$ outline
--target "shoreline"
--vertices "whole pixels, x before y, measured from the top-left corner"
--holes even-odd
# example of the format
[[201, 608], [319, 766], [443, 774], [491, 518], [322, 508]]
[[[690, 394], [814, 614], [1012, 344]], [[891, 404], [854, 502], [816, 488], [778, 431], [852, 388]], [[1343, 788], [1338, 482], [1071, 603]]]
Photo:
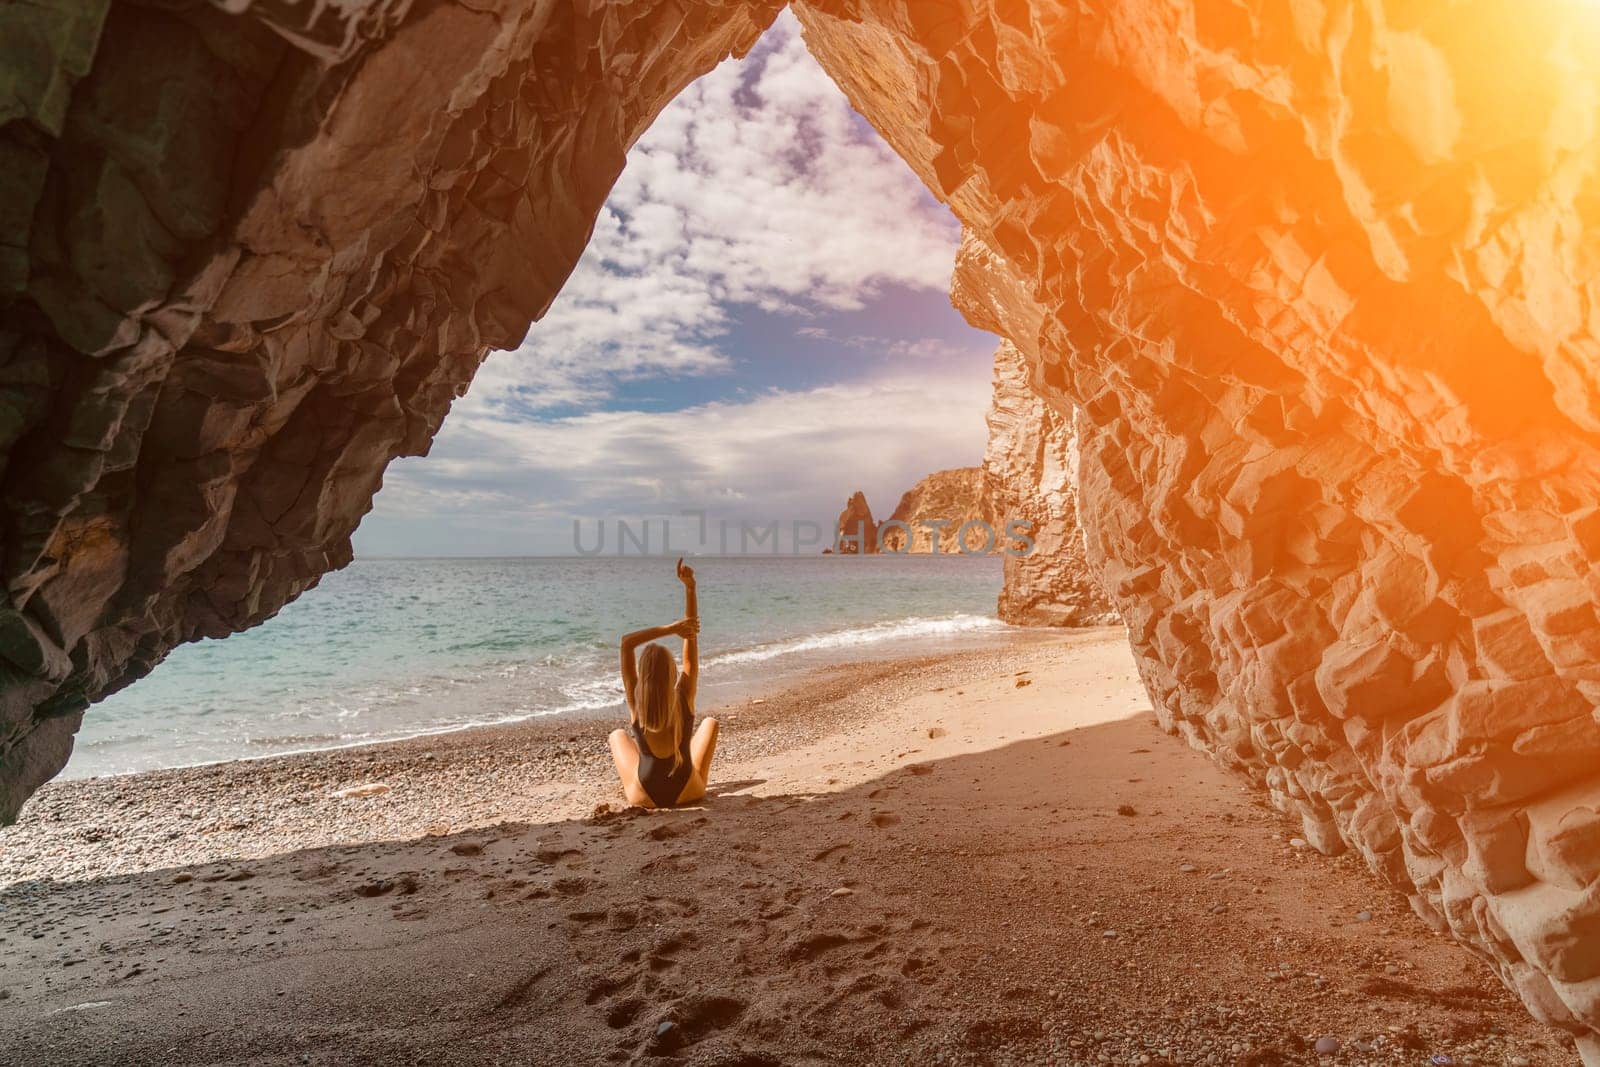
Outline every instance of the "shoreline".
[[[132, 873], [162, 864], [172, 865], [260, 855], [263, 850], [367, 842], [376, 834], [470, 829], [506, 818], [535, 820], [588, 815], [597, 803], [624, 807], [606, 745], [606, 733], [622, 723], [620, 710], [594, 709], [475, 724], [405, 737], [78, 778], [62, 777], [44, 785], [29, 801], [16, 825], [0, 830], [0, 888], [28, 880], [62, 880]], [[768, 759], [861, 720], [866, 710], [850, 698], [890, 685], [902, 689], [939, 674], [952, 679], [994, 657], [1025, 657], [1033, 650], [1089, 640], [1126, 640], [1121, 627], [1052, 632], [1018, 628], [1002, 640], [988, 633], [981, 647], [945, 654], [833, 662], [800, 669], [772, 690], [742, 685], [739, 698], [702, 707], [699, 715], [715, 715], [725, 723], [713, 777], [721, 777], [742, 756]], [[211, 812], [196, 804], [227, 795], [246, 804], [242, 810]], [[339, 797], [339, 790], [386, 787], [362, 796]], [[449, 795], [459, 784], [475, 789], [465, 800]], [[359, 802], [385, 795], [387, 811]], [[498, 799], [484, 793], [491, 783], [502, 787]], [[431, 779], [436, 787], [431, 797], [420, 789]]]
[[903, 1064], [1207, 1065], [1540, 1067], [1574, 1062], [1569, 1038], [1532, 1020], [1481, 959], [1432, 931], [1354, 856], [1324, 857], [1297, 844], [1299, 824], [1157, 725], [1120, 629], [1063, 632], [1013, 647], [831, 667], [769, 694], [714, 709], [726, 724], [706, 802], [657, 812], [623, 808], [603, 740], [613, 722], [514, 724], [369, 747], [51, 784], [0, 843], [0, 1061], [55, 1067], [82, 1064], [388, 1063]]
[[[358, 560], [321, 583], [316, 596], [296, 600], [267, 625], [229, 638], [184, 643], [147, 676], [99, 701], [85, 716], [63, 775], [75, 779], [371, 744], [523, 720], [547, 712], [579, 714], [620, 703], [615, 638], [643, 619], [677, 617], [677, 583], [660, 570], [659, 560], [629, 558], [619, 561], [513, 559], [414, 561]], [[764, 689], [773, 672], [763, 661], [773, 657], [781, 674], [838, 661], [897, 657], [948, 644], [964, 647], [968, 629], [1010, 629], [993, 617], [1000, 567], [935, 557], [864, 569], [803, 558], [798, 569], [744, 557], [709, 562], [705, 593], [714, 611], [705, 635], [706, 705], [750, 678]]]

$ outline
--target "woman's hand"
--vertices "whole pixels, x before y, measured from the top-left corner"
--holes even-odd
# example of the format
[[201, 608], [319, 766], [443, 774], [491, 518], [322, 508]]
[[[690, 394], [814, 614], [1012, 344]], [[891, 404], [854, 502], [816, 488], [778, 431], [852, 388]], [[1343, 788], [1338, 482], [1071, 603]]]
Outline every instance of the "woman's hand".
[[695, 577], [693, 569], [684, 563], [682, 558], [679, 558], [676, 567], [677, 575], [686, 587], [693, 587], [695, 582]]
[[698, 635], [700, 628], [699, 618], [682, 618], [668, 627], [668, 632], [685, 640]]

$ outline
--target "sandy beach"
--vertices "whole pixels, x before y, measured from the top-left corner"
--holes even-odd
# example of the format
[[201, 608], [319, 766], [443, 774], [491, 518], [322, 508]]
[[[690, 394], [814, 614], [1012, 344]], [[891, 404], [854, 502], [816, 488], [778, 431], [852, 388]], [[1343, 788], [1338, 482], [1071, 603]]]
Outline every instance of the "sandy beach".
[[47, 785], [0, 843], [0, 1064], [565, 1063], [750, 1064], [904, 1063], [1211, 1064], [1560, 1064], [1574, 1061], [1565, 1037], [1532, 1021], [1481, 960], [1431, 931], [1353, 857], [1320, 857], [1296, 838], [1297, 825], [1157, 726], [1119, 630], [1038, 635], [1003, 649], [827, 669], [797, 686], [712, 711], [726, 723], [711, 798], [697, 808], [651, 813], [623, 809], [602, 740], [611, 722], [539, 720], [363, 748]]

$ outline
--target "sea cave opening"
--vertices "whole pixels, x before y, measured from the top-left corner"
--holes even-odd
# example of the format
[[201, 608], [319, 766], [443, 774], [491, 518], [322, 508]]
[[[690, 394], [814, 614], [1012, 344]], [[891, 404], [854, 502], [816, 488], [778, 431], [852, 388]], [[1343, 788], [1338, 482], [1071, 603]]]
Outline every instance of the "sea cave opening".
[[[997, 615], [1009, 508], [1056, 553], [1073, 533], [1039, 501], [1064, 489], [1072, 439], [1039, 401], [1027, 400], [1025, 369], [1013, 349], [995, 358], [996, 337], [965, 322], [949, 298], [961, 228], [857, 113], [806, 51], [796, 19], [785, 11], [744, 59], [729, 59], [677, 96], [634, 147], [570, 279], [518, 348], [491, 353], [423, 456], [396, 460], [354, 538], [354, 558], [257, 628], [176, 648], [157, 669], [88, 710], [63, 776], [70, 779], [350, 746], [544, 717], [615, 713], [622, 696], [612, 643], [633, 621], [668, 611], [674, 553], [696, 560], [707, 599], [708, 701], [730, 700], [827, 662], [946, 650], [1006, 639]], [[1110, 605], [1063, 603], [1055, 590], [1011, 591], [1031, 602], [1008, 622], [1112, 621]], [[863, 533], [878, 558], [847, 569], [825, 560], [840, 533], [851, 551]], [[1058, 473], [1050, 486], [1007, 468], [1016, 452], [1038, 452]], [[954, 535], [969, 524], [968, 551], [993, 558], [969, 561]], [[996, 374], [1008, 378], [1004, 404], [995, 407]], [[938, 528], [945, 561], [927, 558]]]
[[[685, 488], [737, 512], [736, 478], [694, 467], [694, 436], [762, 434], [781, 490], [822, 473], [841, 501], [917, 434], [875, 434], [881, 409], [860, 409], [872, 447], [774, 438], [805, 395], [862, 383], [865, 360], [773, 359], [792, 379], [744, 379], [721, 345], [821, 347], [824, 337], [759, 330], [818, 300], [806, 329], [845, 337], [823, 277], [800, 269], [851, 237], [846, 289], [882, 275], [920, 292], [921, 254], [895, 255], [843, 209], [794, 248], [794, 269], [757, 271], [716, 242], [650, 244], [674, 226], [671, 195], [601, 210], [629, 150], [674, 99], [728, 56], [756, 50], [771, 68], [783, 33], [758, 44], [783, 9], [804, 29], [806, 50], [962, 228], [952, 288], [967, 319], [1003, 338], [997, 385], [1023, 483], [1041, 487], [1065, 534], [1007, 589], [1068, 588], [1085, 573], [1126, 622], [1122, 687], [1094, 697], [1211, 754], [1279, 809], [1296, 869], [1350, 852], [1433, 927], [1471, 948], [1546, 1026], [1501, 1060], [1558, 1047], [1600, 1062], [1594, 936], [1596, 549], [1600, 408], [1593, 315], [1595, 139], [1583, 104], [1599, 95], [1600, 21], [1590, 6], [1552, 2], [1396, 12], [1379, 5], [922, 4], [891, 0], [651, 4], [194, 5], [119, 1], [16, 6], [0, 14], [1, 42], [23, 42], [1, 138], [7, 231], [0, 248], [0, 494], [5, 514], [0, 654], [0, 822], [66, 764], [83, 716], [153, 691], [193, 649], [271, 618], [330, 573], [353, 577], [351, 537], [389, 468], [394, 471], [366, 538], [423, 498], [433, 500], [432, 537], [475, 552], [525, 531], [483, 520], [493, 457], [514, 467], [538, 445], [611, 442], [610, 466], [670, 497]], [[912, 737], [849, 771], [814, 763], [805, 790], [875, 765], [838, 818], [905, 835], [920, 824], [882, 801], [913, 785], [930, 804], [952, 763], [915, 757], [968, 736], [941, 723], [899, 721]], [[636, 1005], [610, 1004], [606, 1023], [660, 1052], [763, 1018], [743, 1000], [703, 990], [647, 1035]], [[518, 362], [484, 352], [517, 347], [553, 303], [577, 333], [632, 315], [672, 326], [643, 349], [567, 346]], [[1071, 681], [1023, 669], [980, 694], [952, 677], [912, 704], [1015, 712]], [[1015, 775], [1003, 826], [973, 802], [949, 826], [1003, 878], [1009, 859], [986, 845], [1023, 825], [1060, 849]], [[183, 838], [200, 786], [166, 795], [123, 841], [128, 853]], [[397, 870], [339, 893], [423, 922], [418, 880]], [[517, 899], [554, 900], [588, 885], [561, 840], [524, 851], [563, 872]], [[93, 858], [33, 837], [8, 829], [0, 864], [33, 854], [70, 873]], [[1048, 922], [1038, 928], [1077, 960], [1133, 943], [1094, 914], [1087, 946]], [[1044, 1005], [965, 1035], [989, 1050], [1000, 1032], [1043, 1048]], [[1101, 804], [1144, 775], [1093, 778], [1105, 821], [1161, 818], [1148, 803]], [[612, 232], [633, 239], [593, 260], [596, 284], [557, 296], [587, 244]], [[73, 1001], [42, 977], [27, 990], [29, 1011], [102, 1011], [112, 1000]], [[387, 793], [360, 779], [349, 796], [290, 799], [305, 821]], [[806, 959], [879, 936], [851, 927], [785, 949]], [[54, 819], [91, 786], [63, 781], [24, 813]], [[870, 836], [808, 854], [808, 866], [883, 854]], [[692, 819], [641, 844], [667, 872]], [[595, 844], [626, 822], [601, 812], [562, 830]], [[1042, 766], [1045, 737], [1031, 736], [991, 768]], [[493, 1002], [514, 1013], [539, 999], [537, 971]], [[719, 321], [707, 299], [752, 306], [754, 319]], [[1219, 981], [1262, 937], [1213, 957]], [[100, 848], [106, 828], [77, 820], [73, 839]], [[825, 907], [848, 907], [860, 884], [828, 887]], [[116, 1007], [84, 1024], [120, 1041]], [[829, 447], [831, 471], [802, 471], [803, 457]], [[582, 907], [563, 917], [594, 933], [602, 920]], [[221, 817], [199, 823], [208, 835], [246, 832]], [[470, 796], [471, 818], [495, 819], [494, 801]], [[451, 856], [480, 856], [495, 843], [461, 840]], [[671, 272], [629, 261], [654, 249]], [[798, 903], [760, 902], [776, 922]], [[62, 968], [83, 962], [59, 935]]]

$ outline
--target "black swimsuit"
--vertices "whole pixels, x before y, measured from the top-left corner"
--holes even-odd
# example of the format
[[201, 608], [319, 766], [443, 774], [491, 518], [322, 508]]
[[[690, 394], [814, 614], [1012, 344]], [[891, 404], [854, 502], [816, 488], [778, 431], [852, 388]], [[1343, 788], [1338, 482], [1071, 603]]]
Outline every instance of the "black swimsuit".
[[671, 757], [657, 757], [649, 747], [642, 728], [637, 722], [631, 723], [631, 731], [639, 749], [638, 778], [644, 790], [657, 807], [674, 807], [693, 773], [690, 750], [694, 724], [692, 708], [680, 718], [682, 723], [679, 746], [681, 758], [678, 768], [674, 771]]

